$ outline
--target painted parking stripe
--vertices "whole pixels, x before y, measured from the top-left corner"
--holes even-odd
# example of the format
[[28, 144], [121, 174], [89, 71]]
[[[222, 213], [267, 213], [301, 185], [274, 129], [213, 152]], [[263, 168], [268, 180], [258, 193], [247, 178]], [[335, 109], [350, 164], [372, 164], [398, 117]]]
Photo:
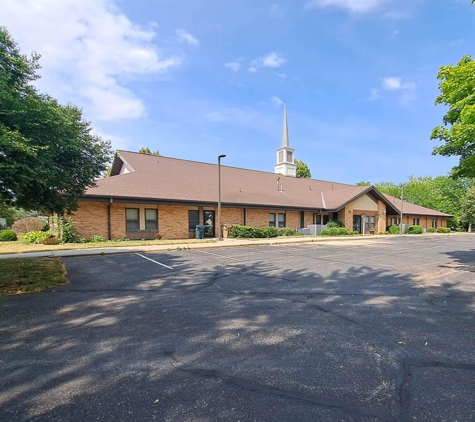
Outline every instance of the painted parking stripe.
[[169, 266], [154, 260], [138, 253], [135, 254], [137, 255], [156, 264], [172, 270], [174, 269], [173, 267]]
[[243, 260], [239, 259], [224, 255], [217, 254], [209, 252], [204, 251], [202, 250], [198, 250], [198, 252], [199, 252], [215, 256], [222, 258], [224, 258], [241, 262], [243, 262]]

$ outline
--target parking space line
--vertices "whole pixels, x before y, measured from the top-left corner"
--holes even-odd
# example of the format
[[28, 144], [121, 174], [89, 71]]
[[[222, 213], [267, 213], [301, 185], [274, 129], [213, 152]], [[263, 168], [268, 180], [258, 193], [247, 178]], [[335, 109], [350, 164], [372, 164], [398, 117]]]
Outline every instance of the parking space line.
[[169, 269], [173, 270], [174, 268], [172, 267], [159, 262], [145, 256], [138, 253], [135, 254], [137, 255], [156, 264], [164, 267], [168, 269]]
[[217, 254], [201, 250], [197, 250], [197, 252], [198, 252], [215, 256], [222, 258], [224, 258], [237, 261], [239, 262], [243, 262], [244, 261], [236, 258], [235, 258], [224, 255]]

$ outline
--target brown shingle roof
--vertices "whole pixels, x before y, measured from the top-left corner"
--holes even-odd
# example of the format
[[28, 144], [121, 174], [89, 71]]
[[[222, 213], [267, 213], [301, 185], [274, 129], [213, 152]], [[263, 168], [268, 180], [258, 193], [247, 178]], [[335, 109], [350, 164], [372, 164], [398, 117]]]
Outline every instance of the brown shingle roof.
[[[112, 176], [98, 181], [96, 187], [87, 189], [84, 197], [107, 197], [178, 202], [216, 203], [218, 199], [218, 165], [158, 156], [153, 156], [118, 150], [118, 155], [113, 165]], [[326, 181], [288, 177], [273, 173], [230, 167], [221, 165], [221, 187], [223, 204], [246, 205], [308, 209], [316, 210], [320, 209], [337, 210], [367, 191], [372, 191], [386, 201], [384, 197], [372, 187], [364, 186], [363, 187]], [[124, 174], [119, 174], [123, 162], [131, 172]], [[431, 210], [433, 216], [443, 214]], [[388, 206], [393, 204], [388, 200]]]
[[387, 194], [382, 194], [386, 199], [400, 214], [402, 202], [404, 203], [402, 208], [403, 214], [407, 214], [419, 216], [447, 217], [454, 217], [448, 214], [437, 211], [430, 209], [417, 205], [411, 203], [406, 201], [402, 201], [399, 199]]

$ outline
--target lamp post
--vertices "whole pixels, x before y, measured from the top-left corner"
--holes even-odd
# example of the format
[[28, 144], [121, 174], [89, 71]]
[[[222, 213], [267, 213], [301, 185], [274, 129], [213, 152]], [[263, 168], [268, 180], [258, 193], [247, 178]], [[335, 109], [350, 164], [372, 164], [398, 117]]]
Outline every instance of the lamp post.
[[221, 164], [221, 159], [226, 157], [227, 156], [223, 154], [218, 156], [218, 241], [222, 241], [223, 239], [222, 235], [221, 218], [221, 168], [220, 170]]
[[400, 219], [400, 234], [404, 234], [403, 215], [404, 194], [404, 185], [401, 185], [401, 200]]

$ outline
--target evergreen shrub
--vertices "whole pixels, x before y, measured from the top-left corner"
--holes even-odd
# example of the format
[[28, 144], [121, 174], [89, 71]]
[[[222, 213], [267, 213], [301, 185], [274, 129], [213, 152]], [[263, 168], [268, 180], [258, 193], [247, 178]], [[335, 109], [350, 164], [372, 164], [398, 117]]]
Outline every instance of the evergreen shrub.
[[17, 234], [12, 230], [1, 230], [0, 233], [0, 241], [16, 241], [17, 239]]

